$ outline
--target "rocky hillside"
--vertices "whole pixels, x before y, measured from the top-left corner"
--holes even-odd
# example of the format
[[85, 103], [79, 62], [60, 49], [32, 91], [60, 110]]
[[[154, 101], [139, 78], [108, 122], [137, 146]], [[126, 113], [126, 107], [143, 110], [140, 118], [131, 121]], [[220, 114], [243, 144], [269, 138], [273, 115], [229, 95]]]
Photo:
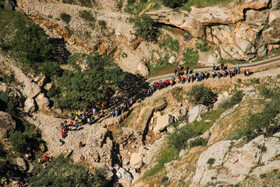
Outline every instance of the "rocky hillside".
[[[90, 52], [97, 51], [101, 54], [107, 54], [113, 56], [122, 69], [134, 73], [139, 73], [144, 76], [148, 75], [147, 70], [142, 67], [143, 62], [150, 67], [158, 66], [161, 60], [173, 62], [184, 63], [184, 48], [191, 47], [199, 49], [199, 63], [207, 65], [211, 65], [218, 62], [222, 59], [227, 60], [247, 61], [266, 56], [273, 48], [279, 48], [279, 8], [280, 4], [278, 0], [265, 0], [237, 2], [234, 1], [228, 5], [202, 8], [197, 8], [193, 7], [189, 12], [183, 10], [175, 11], [171, 9], [159, 8], [159, 10], [153, 11], [153, 1], [143, 10], [153, 19], [158, 23], [162, 25], [162, 36], [159, 37], [158, 44], [162, 43], [169, 36], [179, 43], [179, 50], [176, 52], [173, 47], [171, 52], [159, 46], [146, 42], [134, 35], [133, 25], [130, 20], [136, 17], [118, 8], [117, 1], [109, 1], [105, 4], [98, 1], [91, 5], [85, 7], [78, 4], [73, 5], [51, 0], [45, 1], [32, 1], [18, 0], [18, 7], [32, 20], [43, 27], [51, 37], [57, 38], [62, 38], [74, 48], [69, 50], [72, 52]], [[202, 41], [206, 41], [212, 48], [210, 51], [205, 53], [199, 46]], [[61, 19], [61, 14], [67, 14], [71, 15], [70, 20], [66, 22]]]
[[[156, 91], [148, 97], [144, 94], [149, 85], [144, 78], [157, 74], [171, 72], [177, 64], [194, 68], [220, 63], [242, 63], [262, 58], [269, 58], [279, 53], [280, 0], [235, 1], [203, 8], [192, 7], [188, 12], [184, 7], [173, 9], [164, 7], [162, 1], [88, 0], [16, 0], [0, 1], [0, 22], [6, 30], [0, 30], [0, 62], [0, 172], [1, 185], [13, 186], [17, 184], [42, 186], [46, 185], [73, 184], [89, 186], [218, 186], [279, 186], [280, 150], [279, 96], [280, 92], [279, 60], [267, 65], [256, 67], [249, 67], [252, 73], [249, 77], [243, 75], [244, 69], [233, 77], [211, 78], [193, 82], [179, 83]], [[71, 120], [71, 111], [75, 114], [92, 113], [92, 121], [86, 121], [82, 124], [70, 125], [71, 121], [79, 121], [78, 117]], [[129, 103], [127, 109], [113, 117], [110, 112]], [[44, 154], [54, 156], [54, 162], [42, 160]], [[150, 24], [147, 30], [138, 25]], [[100, 110], [98, 114], [91, 111], [95, 107]], [[67, 133], [63, 136], [64, 130], [63, 122], [67, 127]], [[139, 28], [145, 35], [137, 34]], [[201, 71], [194, 69], [194, 74]]]

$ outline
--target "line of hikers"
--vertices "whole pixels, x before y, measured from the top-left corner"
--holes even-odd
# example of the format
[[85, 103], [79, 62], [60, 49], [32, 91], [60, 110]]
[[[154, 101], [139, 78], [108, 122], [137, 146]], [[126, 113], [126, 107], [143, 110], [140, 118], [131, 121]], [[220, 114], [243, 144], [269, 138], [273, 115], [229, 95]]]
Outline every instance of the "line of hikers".
[[[189, 69], [187, 66], [185, 72], [184, 69], [181, 65], [178, 65], [176, 69], [174, 71], [174, 75], [175, 76], [170, 79], [166, 79], [165, 81], [160, 80], [151, 84], [150, 84], [149, 88], [145, 89], [146, 96], [151, 96], [155, 91], [169, 86], [169, 85], [173, 86], [176, 82], [176, 77], [178, 83], [182, 83], [184, 84], [186, 82], [190, 83], [195, 81], [198, 82], [203, 81], [201, 80], [208, 79], [211, 75], [213, 79], [216, 77], [220, 78], [230, 76], [230, 78], [231, 78], [237, 74], [240, 74], [240, 67], [237, 67], [232, 70], [227, 70], [227, 66], [224, 66], [224, 64], [221, 64], [221, 68], [218, 66], [213, 65], [213, 70], [211, 74], [207, 71], [198, 73], [200, 72], [193, 73], [193, 69]], [[250, 70], [246, 70], [244, 73], [246, 77], [246, 75], [250, 75]], [[216, 72], [216, 70], [221, 70], [221, 72]]]

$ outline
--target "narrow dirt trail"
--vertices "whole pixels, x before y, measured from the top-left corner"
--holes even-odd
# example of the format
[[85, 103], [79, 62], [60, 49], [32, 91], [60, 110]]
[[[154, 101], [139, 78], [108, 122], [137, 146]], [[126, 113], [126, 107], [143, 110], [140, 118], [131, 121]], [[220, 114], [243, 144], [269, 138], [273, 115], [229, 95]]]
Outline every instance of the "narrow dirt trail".
[[248, 77], [245, 77], [243, 73], [241, 73], [231, 78], [228, 76], [224, 78], [218, 79], [217, 76], [215, 79], [211, 78], [204, 80], [200, 82], [196, 82], [190, 83], [185, 82], [185, 84], [179, 83], [175, 84], [177, 85], [167, 87], [160, 90], [155, 91], [152, 96], [145, 98], [146, 99], [142, 102], [148, 102], [157, 98], [160, 96], [176, 87], [182, 87], [185, 89], [189, 88], [195, 85], [206, 84], [212, 84], [221, 85], [225, 83], [228, 84], [233, 84], [238, 80], [236, 79], [246, 80], [254, 78], [259, 78], [269, 76], [278, 76], [276, 75], [280, 74], [280, 67], [276, 68], [275, 68], [259, 72], [257, 72]]

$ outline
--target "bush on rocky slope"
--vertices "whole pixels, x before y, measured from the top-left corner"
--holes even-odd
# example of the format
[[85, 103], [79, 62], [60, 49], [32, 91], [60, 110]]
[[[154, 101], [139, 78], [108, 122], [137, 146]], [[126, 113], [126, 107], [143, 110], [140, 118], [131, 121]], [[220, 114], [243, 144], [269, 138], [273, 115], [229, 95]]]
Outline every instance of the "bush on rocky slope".
[[188, 96], [190, 101], [197, 105], [198, 104], [202, 104], [208, 106], [214, 103], [217, 97], [217, 95], [211, 91], [212, 90], [206, 87], [202, 84], [198, 86], [193, 86], [191, 90], [187, 93]]
[[[78, 109], [83, 109], [87, 108], [92, 107], [93, 104], [109, 101], [111, 97], [115, 92], [118, 89], [125, 85], [124, 81], [128, 74], [123, 72], [120, 67], [115, 64], [110, 57], [106, 56], [102, 56], [96, 53], [87, 55], [85, 54], [76, 54], [70, 57], [68, 61], [69, 65], [72, 66], [73, 70], [64, 70], [62, 77], [58, 81], [57, 89], [55, 91], [51, 91], [55, 94], [55, 99], [58, 105], [63, 108]], [[78, 62], [84, 62], [85, 69], [83, 71], [80, 66], [81, 65], [76, 64]]]
[[72, 159], [62, 156], [64, 155], [60, 155], [52, 160], [45, 169], [42, 165], [35, 165], [33, 170], [35, 174], [30, 178], [30, 182], [31, 186], [105, 186], [109, 183], [104, 176], [91, 174], [85, 167], [78, 165], [74, 164]]
[[159, 34], [158, 26], [148, 15], [144, 14], [140, 17], [138, 17], [133, 21], [134, 25], [133, 27], [135, 32], [134, 31], [134, 35], [135, 35], [147, 40], [148, 41], [156, 41]]

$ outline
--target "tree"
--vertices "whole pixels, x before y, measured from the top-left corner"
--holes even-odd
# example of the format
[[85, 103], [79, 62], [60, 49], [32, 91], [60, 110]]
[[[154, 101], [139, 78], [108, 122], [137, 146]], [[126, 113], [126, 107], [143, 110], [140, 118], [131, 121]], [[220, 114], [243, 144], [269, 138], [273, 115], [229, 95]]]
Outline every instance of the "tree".
[[50, 44], [46, 34], [45, 34], [44, 30], [37, 25], [33, 24], [27, 27], [25, 25], [18, 29], [15, 35], [13, 42], [13, 48], [18, 57], [22, 62], [27, 63], [34, 67], [34, 62], [42, 62], [46, 60], [51, 59], [52, 55], [53, 46]]
[[166, 7], [175, 8], [182, 6], [186, 1], [187, 0], [162, 0], [162, 2]]
[[212, 90], [208, 88], [203, 85], [198, 85], [200, 86], [193, 86], [191, 90], [187, 93], [190, 100], [192, 102], [195, 104], [202, 104], [208, 106], [214, 103], [217, 97], [216, 94], [211, 91]]
[[145, 39], [149, 41], [155, 41], [157, 38], [159, 34], [158, 26], [148, 15], [144, 14], [140, 17], [137, 17], [134, 21], [134, 25], [133, 27], [135, 31], [134, 35], [138, 36]]
[[74, 164], [72, 159], [62, 156], [64, 155], [59, 155], [58, 157], [54, 158], [52, 162], [49, 163], [45, 169], [40, 165], [35, 165], [33, 171], [33, 175], [30, 179], [30, 185], [33, 186], [89, 186], [104, 186], [109, 183], [104, 176], [91, 174], [85, 167], [78, 165]]
[[[105, 55], [103, 56], [96, 53], [93, 53], [89, 55], [83, 54], [76, 54], [69, 58], [69, 64], [71, 64], [75, 71], [64, 71], [63, 75], [59, 82], [59, 86], [62, 90], [62, 96], [59, 101], [59, 105], [64, 108], [79, 109], [83, 109], [91, 107], [93, 103], [98, 103], [103, 102], [110, 99], [115, 92], [118, 88], [120, 82], [124, 81], [126, 74], [114, 63], [110, 57]], [[79, 61], [85, 62], [87, 68], [82, 71], [79, 65], [75, 63]]]

